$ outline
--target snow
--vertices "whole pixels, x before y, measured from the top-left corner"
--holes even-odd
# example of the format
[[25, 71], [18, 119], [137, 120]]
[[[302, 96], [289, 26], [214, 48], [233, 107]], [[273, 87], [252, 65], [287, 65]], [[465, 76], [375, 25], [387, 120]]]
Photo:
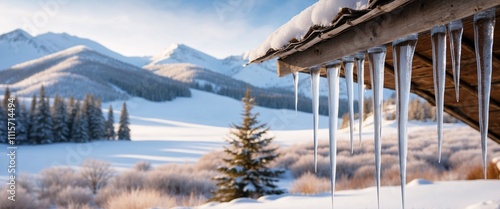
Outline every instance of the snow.
[[279, 50], [286, 46], [292, 39], [302, 40], [304, 36], [312, 26], [318, 25], [319, 26], [329, 26], [340, 10], [342, 8], [350, 8], [361, 9], [366, 8], [368, 4], [368, 0], [321, 0], [316, 3], [302, 11], [302, 12], [294, 17], [271, 34], [262, 44], [249, 53], [249, 59], [250, 61], [254, 60], [265, 55], [269, 49]]
[[[220, 150], [225, 144], [224, 137], [228, 132], [229, 123], [239, 122], [242, 105], [239, 101], [201, 91], [192, 90], [192, 99], [180, 98], [170, 102], [155, 103], [138, 98], [133, 98], [127, 101], [131, 122], [132, 137], [134, 141], [104, 141], [81, 144], [69, 143], [18, 147], [17, 163], [20, 173], [36, 173], [52, 165], [68, 165], [76, 168], [84, 159], [91, 158], [109, 161], [116, 170], [122, 171], [131, 167], [138, 161], [149, 161], [155, 166], [167, 163], [194, 163], [204, 154], [214, 150]], [[500, 199], [498, 192], [500, 181], [473, 181], [435, 182], [428, 184], [423, 180], [416, 180], [408, 184], [407, 193], [407, 205], [413, 208], [464, 208], [468, 206], [475, 208], [491, 208], [498, 207]], [[277, 143], [287, 146], [299, 143], [310, 143], [312, 139], [311, 114], [298, 112], [296, 116], [295, 110], [279, 110], [259, 107], [255, 107], [255, 111], [260, 113], [261, 122], [269, 122]], [[331, 208], [330, 192], [313, 196], [299, 195], [264, 196], [257, 200], [245, 199], [238, 199], [228, 203], [209, 203], [196, 208], [204, 209], [233, 208]], [[359, 208], [376, 208], [376, 187], [366, 189], [341, 191], [335, 193], [335, 208], [353, 208], [353, 202]], [[399, 208], [399, 186], [381, 187], [381, 208]], [[410, 133], [424, 133], [435, 129], [435, 122], [410, 122], [408, 129]], [[323, 140], [328, 139], [328, 117], [320, 116], [318, 139]], [[362, 140], [373, 140], [373, 115], [366, 119]], [[384, 134], [396, 134], [396, 121], [383, 121]], [[116, 119], [119, 115], [121, 102], [103, 103], [103, 107], [113, 106]], [[339, 140], [348, 140], [349, 129], [338, 130]], [[467, 127], [465, 124], [445, 124], [443, 128], [447, 130]], [[289, 187], [291, 176], [280, 182], [280, 186]], [[0, 180], [6, 179], [6, 170], [0, 170]], [[0, 145], [0, 155], [5, 155], [6, 145]], [[6, 162], [1, 160], [0, 167], [6, 167]], [[438, 199], [436, 194], [449, 194]], [[469, 128], [473, 133], [480, 134]]]
[[[467, 208], [473, 209], [496, 208], [500, 207], [500, 196], [498, 196], [498, 188], [500, 188], [500, 180], [478, 180], [472, 181], [436, 182], [432, 184], [420, 184], [407, 187], [407, 205], [411, 208]], [[237, 199], [227, 203], [209, 203], [192, 209], [221, 209], [225, 208], [238, 209], [249, 209], [253, 208], [266, 209], [279, 209], [283, 208], [306, 209], [312, 208], [321, 209], [331, 209], [330, 197], [329, 193], [324, 193], [310, 196], [306, 195], [294, 195], [290, 194], [275, 196], [266, 196], [262, 197], [257, 200], [241, 199]], [[340, 191], [335, 193], [335, 209], [352, 208], [377, 208], [376, 199], [376, 189], [373, 187], [359, 190], [348, 190]], [[387, 186], [381, 188], [381, 208], [400, 208], [399, 198], [393, 198], [399, 195], [399, 186]]]

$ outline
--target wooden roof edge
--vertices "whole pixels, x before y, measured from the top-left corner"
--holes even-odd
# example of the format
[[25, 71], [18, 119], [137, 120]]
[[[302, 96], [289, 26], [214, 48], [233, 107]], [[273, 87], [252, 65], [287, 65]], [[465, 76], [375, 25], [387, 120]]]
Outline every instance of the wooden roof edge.
[[[323, 40], [302, 51], [297, 51], [279, 59], [278, 60], [278, 76], [284, 76], [294, 72], [301, 71], [306, 68], [340, 58], [346, 55], [350, 55], [369, 48], [390, 43], [398, 38], [404, 37], [411, 34], [427, 32], [433, 27], [437, 25], [446, 24], [457, 19], [462, 19], [473, 15], [478, 12], [500, 5], [500, 0], [442, 0], [438, 1], [432, 0], [422, 0], [418, 1], [404, 0], [396, 0], [378, 8], [355, 20], [353, 24], [335, 29], [327, 40]], [[278, 56], [287, 52], [275, 52], [273, 56]], [[392, 28], [399, 28], [396, 30], [389, 30]], [[362, 21], [358, 23], [356, 21]]]
[[[340, 13], [332, 20], [332, 25], [325, 27], [320, 27], [315, 25], [311, 26], [311, 27], [303, 39], [299, 41], [295, 40], [290, 42], [280, 50], [273, 49], [269, 49], [264, 55], [253, 60], [250, 60], [247, 64], [257, 63], [261, 63], [278, 57], [283, 57], [298, 51], [302, 51], [307, 48], [323, 40], [332, 34], [363, 21], [369, 18], [380, 11], [381, 6], [383, 6], [389, 2], [397, 2], [398, 5], [402, 3], [406, 3], [413, 0], [371, 0], [368, 5], [368, 8], [366, 9], [357, 10], [349, 8], [342, 8]], [[351, 15], [354, 13], [365, 13], [361, 15], [354, 15], [354, 17], [345, 17]], [[348, 10], [353, 13], [342, 13]], [[373, 9], [376, 12], [372, 12]]]

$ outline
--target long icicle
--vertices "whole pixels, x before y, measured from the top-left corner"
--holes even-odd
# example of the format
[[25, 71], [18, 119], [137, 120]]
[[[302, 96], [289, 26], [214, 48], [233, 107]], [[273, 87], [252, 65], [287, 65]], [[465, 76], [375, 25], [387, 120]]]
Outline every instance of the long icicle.
[[298, 89], [299, 77], [299, 73], [297, 72], [295, 72], [291, 75], [293, 75], [294, 91], [295, 97], [295, 112], [297, 115], [298, 107]]
[[433, 69], [434, 87], [436, 107], [436, 114], [438, 134], [438, 161], [440, 164], [441, 160], [442, 141], [443, 133], [443, 119], [444, 97], [445, 84], [446, 70], [446, 28], [444, 25], [440, 25], [433, 28], [431, 30], [432, 54], [433, 58]]
[[318, 128], [319, 106], [319, 93], [320, 71], [320, 66], [317, 66], [310, 68], [311, 80], [312, 102], [313, 122], [313, 126], [314, 154], [314, 171], [316, 174], [317, 170], [317, 155], [318, 145], [317, 136]]
[[374, 114], [374, 131], [375, 159], [376, 173], [377, 195], [377, 205], [380, 209], [380, 189], [381, 181], [380, 183], [381, 173], [381, 151], [382, 121], [382, 113], [383, 97], [384, 75], [384, 68], [386, 53], [386, 47], [381, 46], [379, 47], [375, 47], [368, 50], [368, 57], [370, 66], [371, 82], [372, 87], [373, 91], [373, 97], [372, 101]]
[[331, 179], [331, 191], [332, 209], [334, 204], [334, 196], [336, 177], [336, 162], [337, 144], [336, 140], [338, 119], [339, 101], [339, 80], [340, 68], [341, 60], [336, 60], [326, 64], [327, 68], [328, 90], [328, 96], [329, 118], [329, 132], [330, 154], [330, 161], [331, 171], [330, 175]]
[[354, 57], [352, 56], [345, 56], [343, 59], [344, 69], [344, 73], [346, 80], [348, 97], [349, 115], [350, 140], [351, 152], [352, 154], [353, 152], [353, 143], [354, 113], [354, 103], [353, 98], [354, 100], [353, 91], [353, 75]]
[[398, 141], [400, 169], [401, 192], [402, 198], [402, 208], [405, 209], [405, 195], [406, 173], [407, 145], [407, 133], [408, 111], [409, 98], [411, 83], [412, 62], [416, 44], [418, 39], [417, 33], [403, 38], [398, 39], [392, 42], [393, 48], [393, 54], [396, 89], [396, 116], [398, 127]]
[[457, 103], [459, 100], [460, 77], [460, 68], [461, 50], [461, 46], [463, 30], [463, 25], [461, 20], [457, 20], [450, 22], [448, 27], [450, 42], [450, 48], [452, 64], [454, 84]]
[[474, 26], [476, 59], [477, 65], [478, 89], [479, 121], [481, 136], [481, 145], [482, 153], [483, 173], [484, 177], [486, 180], [487, 162], [487, 150], [489, 107], [491, 89], [492, 69], [492, 52], [494, 36], [495, 16], [496, 8], [492, 8], [474, 15]]
[[363, 107], [364, 105], [364, 89], [365, 91], [364, 82], [364, 69], [365, 53], [361, 52], [355, 54], [357, 71], [358, 94], [358, 98], [359, 124], [359, 142], [361, 146], [362, 136], [362, 131], [363, 123], [364, 115], [363, 117], [364, 111]]

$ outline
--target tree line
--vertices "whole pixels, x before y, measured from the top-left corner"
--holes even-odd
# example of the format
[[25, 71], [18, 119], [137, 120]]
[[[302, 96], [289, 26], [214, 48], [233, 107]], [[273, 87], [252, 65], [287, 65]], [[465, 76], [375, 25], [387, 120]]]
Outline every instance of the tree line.
[[22, 105], [16, 95], [13, 100], [8, 86], [5, 91], [3, 101], [0, 107], [0, 143], [8, 143], [8, 136], [7, 121], [10, 116], [14, 117], [15, 137], [15, 144], [44, 144], [64, 142], [72, 142], [83, 143], [101, 139], [112, 140], [130, 140], [130, 132], [128, 114], [125, 102], [123, 104], [118, 129], [115, 133], [113, 112], [111, 104], [106, 118], [104, 117], [101, 107], [101, 99], [88, 94], [83, 101], [78, 100], [72, 97], [67, 100], [56, 95], [52, 102], [52, 106], [43, 86], [41, 86], [38, 99], [34, 94], [31, 101], [31, 105], [29, 111], [23, 103]]

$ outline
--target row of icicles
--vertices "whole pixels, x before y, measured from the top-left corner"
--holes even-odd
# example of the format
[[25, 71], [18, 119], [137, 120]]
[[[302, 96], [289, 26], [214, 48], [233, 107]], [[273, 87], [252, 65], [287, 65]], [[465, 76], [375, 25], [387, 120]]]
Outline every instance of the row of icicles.
[[[336, 143], [339, 102], [339, 76], [342, 62], [344, 67], [344, 73], [347, 85], [349, 112], [351, 153], [353, 150], [353, 126], [354, 122], [353, 83], [353, 72], [354, 62], [356, 62], [359, 88], [358, 99], [360, 121], [363, 117], [364, 71], [365, 52], [325, 63], [328, 84], [329, 130], [331, 177], [332, 201], [333, 205], [336, 171], [336, 157], [337, 147]], [[486, 179], [487, 155], [487, 143], [489, 108], [492, 72], [492, 59], [493, 37], [495, 21], [495, 8], [474, 14], [474, 33], [475, 49], [477, 64], [479, 119], [481, 138], [483, 173]], [[407, 156], [407, 132], [408, 110], [413, 56], [418, 38], [418, 34], [414, 34], [392, 41], [395, 77], [396, 103], [396, 117], [398, 129], [398, 141], [402, 205], [404, 209], [405, 203], [406, 162]], [[448, 30], [450, 41], [453, 75], [457, 103], [459, 99], [460, 65], [463, 26], [461, 20], [456, 20], [446, 25], [440, 25], [431, 29], [433, 72], [438, 132], [438, 158], [440, 163], [441, 157], [444, 97], [446, 66], [446, 34]], [[377, 204], [380, 209], [380, 195], [382, 112], [384, 77], [384, 65], [386, 53], [386, 45], [367, 49], [373, 93], [375, 161], [377, 192]], [[319, 103], [319, 81], [321, 65], [310, 67], [313, 111], [314, 141], [314, 168], [317, 172], [317, 138]], [[295, 94], [295, 106], [297, 110], [298, 71], [293, 74]], [[361, 142], [362, 122], [359, 123], [359, 138]]]

